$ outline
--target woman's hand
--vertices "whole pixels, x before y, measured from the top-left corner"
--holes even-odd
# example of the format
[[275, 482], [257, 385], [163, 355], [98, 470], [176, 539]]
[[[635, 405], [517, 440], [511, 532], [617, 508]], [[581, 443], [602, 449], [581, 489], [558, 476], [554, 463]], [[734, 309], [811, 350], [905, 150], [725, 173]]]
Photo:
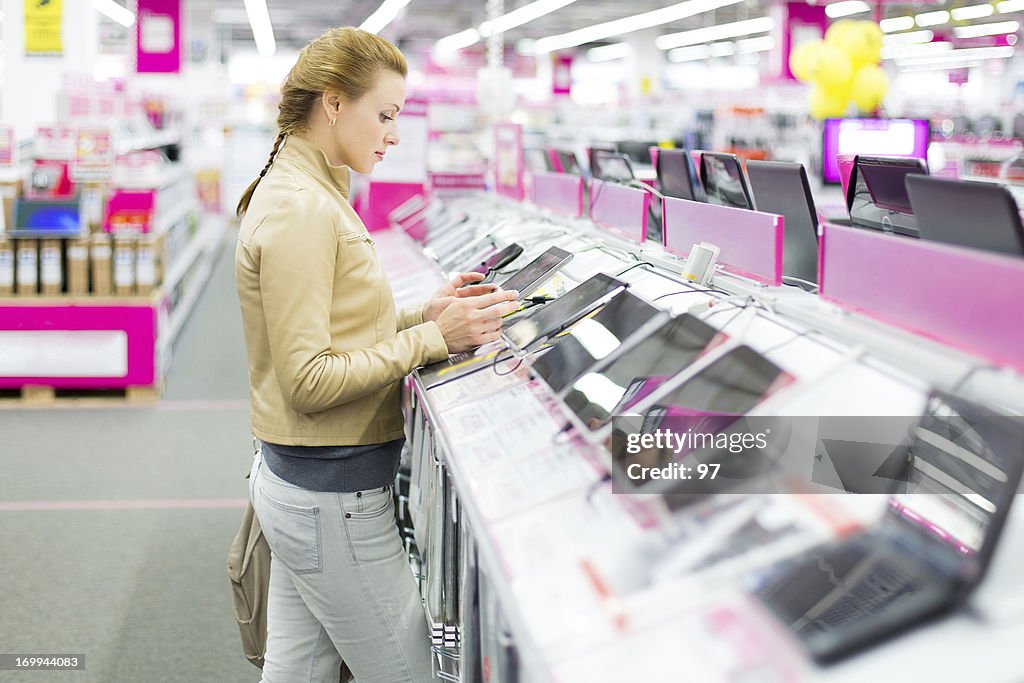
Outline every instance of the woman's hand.
[[424, 308], [423, 315], [424, 322], [436, 321], [442, 312], [456, 299], [483, 295], [488, 294], [497, 290], [497, 285], [493, 283], [481, 284], [476, 284], [485, 278], [484, 274], [473, 272], [458, 274], [431, 296]]
[[436, 321], [451, 354], [469, 350], [498, 339], [502, 329], [501, 318], [519, 309], [518, 293], [513, 290], [494, 292], [482, 296], [468, 297], [451, 297], [448, 305]]

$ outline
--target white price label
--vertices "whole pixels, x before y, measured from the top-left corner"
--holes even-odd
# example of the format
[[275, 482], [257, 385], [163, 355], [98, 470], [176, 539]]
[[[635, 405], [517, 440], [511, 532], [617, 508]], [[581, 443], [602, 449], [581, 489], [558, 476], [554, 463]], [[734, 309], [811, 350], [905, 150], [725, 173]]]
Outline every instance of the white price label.
[[60, 285], [62, 273], [60, 248], [51, 248], [41, 249], [41, 282], [45, 285]]

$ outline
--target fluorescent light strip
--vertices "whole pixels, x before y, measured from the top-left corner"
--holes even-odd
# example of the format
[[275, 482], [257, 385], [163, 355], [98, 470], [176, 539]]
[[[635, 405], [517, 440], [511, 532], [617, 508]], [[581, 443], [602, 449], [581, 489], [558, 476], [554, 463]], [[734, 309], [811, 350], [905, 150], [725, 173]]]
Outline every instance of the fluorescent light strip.
[[957, 21], [962, 21], [982, 18], [990, 16], [996, 11], [991, 4], [982, 4], [980, 5], [966, 6], [953, 9], [950, 12], [953, 19]]
[[769, 35], [756, 38], [742, 40], [734, 42], [728, 41], [713, 43], [709, 45], [697, 45], [671, 49], [667, 54], [669, 60], [675, 63], [680, 63], [734, 55], [744, 55], [773, 50], [775, 45], [775, 39]]
[[481, 36], [485, 37], [510, 30], [527, 23], [575, 2], [577, 0], [536, 0], [536, 1], [505, 14], [491, 21], [485, 21], [478, 28]]
[[872, 7], [861, 0], [842, 0], [842, 1], [829, 4], [825, 9], [826, 15], [830, 18], [839, 18], [870, 11]]
[[95, 10], [100, 12], [109, 18], [125, 27], [131, 27], [134, 23], [136, 18], [133, 12], [113, 0], [93, 0], [92, 4]]
[[773, 30], [776, 21], [771, 17], [756, 18], [687, 31], [663, 35], [655, 39], [655, 47], [664, 50], [753, 34], [767, 32]]
[[1024, 0], [1003, 0], [997, 4], [998, 13], [1009, 13], [1013, 12], [1024, 11]]
[[954, 28], [954, 35], [958, 38], [973, 38], [987, 36], [1015, 33], [1020, 29], [1020, 21], [1005, 21], [999, 22], [973, 25]]
[[882, 48], [881, 55], [882, 59], [894, 59], [899, 60], [922, 56], [928, 56], [937, 54], [946, 53], [953, 51], [953, 46], [951, 42], [944, 41], [919, 44], [913, 44], [885, 47]]
[[944, 9], [939, 11], [927, 12], [915, 16], [915, 21], [919, 27], [926, 27], [940, 25], [947, 23], [950, 19], [950, 13]]
[[735, 55], [737, 51], [735, 43], [730, 41], [723, 42], [719, 42], [708, 45], [711, 57], [723, 57]]
[[879, 22], [879, 26], [884, 33], [889, 33], [899, 31], [905, 31], [915, 27], [915, 21], [913, 17], [909, 16], [903, 16], [884, 19]]
[[[411, 0], [384, 0], [380, 7], [367, 18], [359, 27], [360, 29], [374, 34], [378, 33], [393, 21], [397, 17], [399, 13]], [[249, 0], [245, 0], [247, 5]]]
[[709, 58], [712, 54], [708, 45], [697, 45], [682, 48], [678, 48], [668, 51], [667, 56], [669, 60], [674, 63], [680, 63], [705, 59]]
[[741, 2], [743, 0], [687, 0], [680, 3], [659, 9], [589, 26], [566, 33], [539, 39], [535, 45], [536, 54], [541, 54], [574, 47], [578, 45], [661, 25]]
[[736, 42], [738, 54], [746, 54], [773, 50], [775, 46], [775, 39], [771, 36], [762, 36], [762, 37], [740, 40]]
[[616, 43], [612, 44], [593, 48], [587, 51], [586, 58], [592, 62], [600, 62], [611, 61], [627, 57], [632, 54], [632, 46], [627, 43]]
[[258, 52], [262, 57], [270, 57], [276, 52], [276, 42], [274, 37], [273, 30], [267, 7], [266, 0], [244, 0], [245, 7]]
[[928, 43], [932, 41], [934, 37], [934, 32], [927, 30], [923, 30], [899, 34], [883, 36], [883, 47], [893, 47], [917, 44]]
[[912, 66], [966, 62], [981, 60], [1007, 58], [1012, 57], [1014, 53], [1014, 48], [1009, 46], [1001, 46], [999, 47], [971, 48], [950, 50], [940, 55], [916, 57], [897, 60], [897, 66]]
[[442, 38], [437, 41], [434, 46], [434, 50], [441, 52], [454, 52], [470, 46], [479, 41], [481, 37], [479, 31], [474, 28], [470, 28], [455, 34], [450, 35]]

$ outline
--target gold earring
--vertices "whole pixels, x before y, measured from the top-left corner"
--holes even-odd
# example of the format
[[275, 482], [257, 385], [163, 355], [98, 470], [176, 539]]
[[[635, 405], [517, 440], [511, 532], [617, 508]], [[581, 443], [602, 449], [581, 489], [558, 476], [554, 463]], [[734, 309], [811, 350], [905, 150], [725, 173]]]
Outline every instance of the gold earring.
[[330, 126], [334, 126], [336, 123], [336, 118], [331, 118], [329, 124]]

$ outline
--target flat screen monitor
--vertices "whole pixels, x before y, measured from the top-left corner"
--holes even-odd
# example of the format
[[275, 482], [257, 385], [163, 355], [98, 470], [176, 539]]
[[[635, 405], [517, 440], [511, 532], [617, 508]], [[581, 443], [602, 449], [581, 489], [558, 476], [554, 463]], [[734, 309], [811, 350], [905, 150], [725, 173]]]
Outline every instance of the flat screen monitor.
[[750, 160], [746, 166], [756, 209], [763, 212], [778, 214], [784, 216], [784, 247], [783, 270], [785, 275], [816, 283], [818, 263], [818, 224], [817, 215], [805, 170], [802, 164], [794, 163]]
[[657, 165], [657, 174], [660, 192], [666, 196], [680, 198], [695, 201], [705, 201], [698, 176], [690, 154], [686, 149], [659, 149]]
[[73, 237], [81, 235], [83, 231], [79, 200], [18, 199], [15, 204], [14, 224], [9, 232], [16, 235], [44, 238], [49, 237]]
[[631, 335], [643, 333], [646, 325], [655, 324], [659, 313], [658, 309], [628, 291], [623, 291], [594, 313], [578, 321], [563, 334], [556, 338], [558, 343], [538, 358], [531, 369], [557, 394], [593, 365], [616, 352]]
[[626, 283], [606, 274], [599, 273], [560, 296], [552, 302], [539, 307], [527, 317], [517, 319], [504, 332], [506, 339], [516, 348], [525, 349], [537, 342], [555, 335], [614, 295], [627, 287]]
[[705, 152], [701, 156], [701, 178], [708, 203], [743, 209], [753, 209], [753, 204], [740, 160], [736, 155], [723, 153]]
[[601, 150], [593, 150], [591, 162], [593, 178], [600, 180], [628, 183], [635, 179], [633, 167], [629, 157], [623, 154]]
[[822, 161], [822, 173], [823, 183], [840, 184], [840, 173], [837, 154], [884, 155], [911, 157], [926, 160], [930, 136], [929, 121], [921, 119], [857, 119], [836, 118], [825, 120], [823, 128]]
[[921, 238], [1015, 256], [1024, 256], [1024, 231], [1018, 205], [1007, 187], [994, 183], [956, 180], [919, 175], [911, 175], [906, 177], [906, 188], [913, 208]]

